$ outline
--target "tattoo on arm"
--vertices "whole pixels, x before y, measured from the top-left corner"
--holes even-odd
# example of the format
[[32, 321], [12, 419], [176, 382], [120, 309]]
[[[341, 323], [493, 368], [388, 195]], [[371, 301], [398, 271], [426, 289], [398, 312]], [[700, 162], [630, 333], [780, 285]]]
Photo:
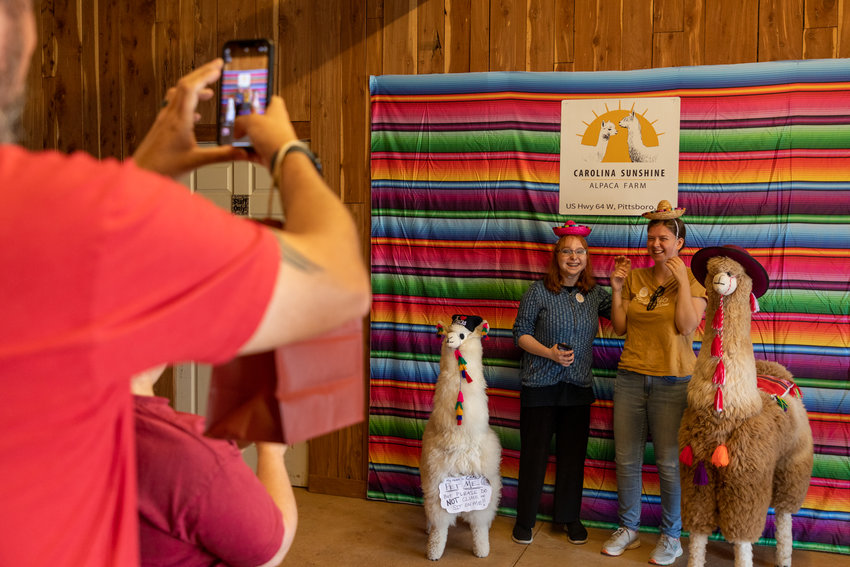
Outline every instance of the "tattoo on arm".
[[320, 272], [321, 268], [287, 243], [279, 234], [276, 234], [279, 243], [281, 260], [291, 265], [297, 269], [306, 273], [313, 273]]

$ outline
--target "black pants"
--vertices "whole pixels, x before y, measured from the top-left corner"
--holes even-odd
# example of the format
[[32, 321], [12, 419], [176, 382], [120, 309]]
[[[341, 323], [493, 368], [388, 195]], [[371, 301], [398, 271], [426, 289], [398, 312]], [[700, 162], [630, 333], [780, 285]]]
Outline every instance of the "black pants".
[[517, 500], [517, 525], [531, 530], [535, 523], [542, 492], [552, 435], [556, 435], [556, 473], [553, 518], [553, 523], [566, 523], [578, 520], [580, 516], [585, 460], [589, 435], [590, 405], [562, 407], [551, 406], [537, 407], [521, 407], [520, 418], [520, 459]]

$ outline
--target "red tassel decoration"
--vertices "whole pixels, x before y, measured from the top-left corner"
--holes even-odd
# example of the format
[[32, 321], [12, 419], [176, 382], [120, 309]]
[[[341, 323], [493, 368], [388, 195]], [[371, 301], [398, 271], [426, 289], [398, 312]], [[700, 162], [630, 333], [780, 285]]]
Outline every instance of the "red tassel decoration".
[[456, 404], [456, 415], [457, 425], [461, 425], [463, 417], [463, 395], [461, 390], [459, 390], [458, 396]]
[[694, 484], [698, 486], [704, 486], [708, 485], [708, 477], [707, 472], [704, 465], [701, 460], [698, 464], [694, 474]]
[[715, 370], [713, 379], [713, 383], [719, 385], [724, 385], [725, 383], [726, 372], [725, 371], [725, 366], [721, 358], [718, 362]]
[[690, 445], [686, 445], [682, 450], [679, 457], [680, 462], [687, 466], [691, 466], [693, 463], [693, 451]]
[[721, 331], [723, 327], [723, 320], [724, 316], [723, 311], [723, 298], [721, 295], [719, 306], [714, 315], [712, 324], [712, 328], [717, 331]]
[[714, 403], [715, 409], [718, 413], [723, 411], [723, 402], [722, 389], [718, 387], [716, 391], [715, 399]]
[[760, 307], [757, 299], [753, 293], [751, 293], [750, 298], [751, 313], [757, 313], [760, 311]]
[[711, 349], [711, 356], [717, 358], [721, 358], [723, 353], [722, 346], [722, 337], [720, 334], [716, 334], [712, 342]]

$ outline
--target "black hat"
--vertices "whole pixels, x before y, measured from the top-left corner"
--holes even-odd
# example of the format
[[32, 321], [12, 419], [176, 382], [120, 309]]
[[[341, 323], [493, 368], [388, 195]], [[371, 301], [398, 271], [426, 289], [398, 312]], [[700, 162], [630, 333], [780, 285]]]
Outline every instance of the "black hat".
[[483, 321], [481, 317], [470, 315], [455, 314], [452, 318], [452, 325], [460, 325], [466, 328], [472, 333]]

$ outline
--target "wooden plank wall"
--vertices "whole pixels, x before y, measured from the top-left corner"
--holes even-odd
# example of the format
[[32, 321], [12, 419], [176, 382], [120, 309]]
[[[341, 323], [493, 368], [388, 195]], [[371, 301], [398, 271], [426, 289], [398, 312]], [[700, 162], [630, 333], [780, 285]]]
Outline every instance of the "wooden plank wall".
[[[24, 145], [33, 149], [83, 150], [100, 157], [130, 157], [154, 118], [166, 89], [191, 68], [216, 56], [225, 39], [241, 37], [270, 37], [277, 43], [276, 83], [300, 135], [309, 139], [324, 161], [327, 182], [349, 207], [361, 228], [364, 258], [369, 254], [369, 75], [493, 71], [595, 71], [801, 59], [850, 57], [850, 0], [318, 0], [130, 0], [40, 0], [35, 7], [40, 39], [29, 76]], [[357, 496], [364, 496], [367, 476], [367, 430], [365, 424], [311, 442], [309, 483], [312, 490]], [[214, 104], [202, 106], [198, 138], [214, 140]]]

